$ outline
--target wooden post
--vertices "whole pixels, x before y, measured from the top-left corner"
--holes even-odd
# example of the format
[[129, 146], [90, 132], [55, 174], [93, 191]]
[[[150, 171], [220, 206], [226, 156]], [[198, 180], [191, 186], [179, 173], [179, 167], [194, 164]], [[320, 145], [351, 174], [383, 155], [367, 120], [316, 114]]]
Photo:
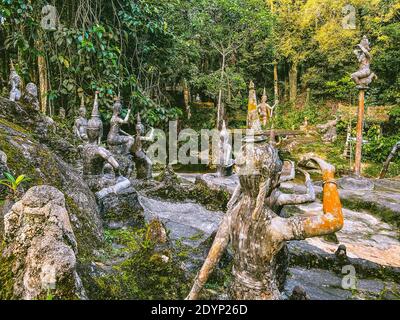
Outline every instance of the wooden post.
[[354, 171], [357, 176], [361, 176], [361, 165], [362, 151], [363, 135], [364, 113], [364, 105], [365, 89], [359, 89], [359, 100], [358, 113], [357, 132], [356, 143], [355, 162]]

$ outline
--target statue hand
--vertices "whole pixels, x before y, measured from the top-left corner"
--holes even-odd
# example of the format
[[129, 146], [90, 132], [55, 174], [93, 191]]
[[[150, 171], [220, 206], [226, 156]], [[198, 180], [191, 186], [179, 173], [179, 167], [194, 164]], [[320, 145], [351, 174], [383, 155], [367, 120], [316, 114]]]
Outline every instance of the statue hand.
[[303, 167], [307, 165], [307, 163], [311, 161], [317, 164], [320, 168], [323, 173], [328, 172], [334, 173], [335, 171], [335, 167], [324, 160], [315, 155], [311, 153], [304, 156], [302, 158], [299, 163], [299, 166], [303, 166]]

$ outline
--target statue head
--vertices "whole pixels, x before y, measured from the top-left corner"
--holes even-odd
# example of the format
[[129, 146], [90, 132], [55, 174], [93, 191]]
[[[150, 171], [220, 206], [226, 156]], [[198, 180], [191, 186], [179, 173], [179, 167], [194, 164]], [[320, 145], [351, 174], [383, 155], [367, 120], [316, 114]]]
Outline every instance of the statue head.
[[16, 71], [12, 60], [11, 59], [10, 66], [10, 82], [16, 86], [18, 87], [21, 83], [21, 79], [17, 72]]
[[32, 83], [28, 83], [25, 88], [25, 95], [34, 98], [38, 99], [38, 89], [36, 85], [37, 84]]
[[370, 51], [369, 41], [366, 35], [364, 35], [360, 43], [360, 45], [366, 49], [366, 50]]
[[121, 113], [122, 105], [120, 99], [120, 97], [119, 96], [114, 98], [113, 113], [115, 115], [119, 115], [120, 111]]
[[283, 163], [279, 156], [278, 150], [273, 145], [266, 143], [246, 143], [239, 154], [236, 161], [237, 169], [237, 173], [239, 176], [242, 192], [249, 194], [252, 198], [256, 199], [256, 206], [252, 215], [252, 219], [257, 219], [263, 211], [265, 199], [279, 186], [280, 177], [283, 167]]
[[88, 122], [86, 132], [87, 130], [87, 135], [89, 143], [93, 143], [97, 142], [100, 134], [101, 129], [97, 120], [99, 119], [95, 118], [92, 117]]
[[89, 143], [93, 143], [97, 141], [103, 129], [103, 124], [101, 120], [101, 117], [98, 106], [98, 91], [96, 91], [95, 96], [94, 104], [93, 106], [91, 118], [89, 120], [87, 126], [87, 134], [89, 142]]
[[263, 94], [261, 100], [262, 103], [266, 103], [268, 99], [266, 92], [266, 90], [264, 87]]

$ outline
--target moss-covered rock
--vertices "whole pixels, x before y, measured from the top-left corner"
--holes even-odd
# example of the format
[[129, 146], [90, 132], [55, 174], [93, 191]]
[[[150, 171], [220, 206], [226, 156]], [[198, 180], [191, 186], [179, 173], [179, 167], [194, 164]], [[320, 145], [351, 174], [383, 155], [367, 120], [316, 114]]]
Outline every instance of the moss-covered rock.
[[[0, 148], [7, 156], [7, 166], [14, 175], [26, 174], [31, 180], [24, 185], [25, 190], [33, 186], [46, 184], [57, 188], [64, 194], [67, 209], [78, 244], [78, 262], [83, 266], [90, 262], [95, 249], [103, 246], [103, 230], [99, 212], [95, 197], [83, 180], [79, 172], [73, 167], [74, 159], [78, 159], [71, 134], [41, 114], [22, 105], [0, 97]], [[90, 280], [90, 276], [84, 278]]]

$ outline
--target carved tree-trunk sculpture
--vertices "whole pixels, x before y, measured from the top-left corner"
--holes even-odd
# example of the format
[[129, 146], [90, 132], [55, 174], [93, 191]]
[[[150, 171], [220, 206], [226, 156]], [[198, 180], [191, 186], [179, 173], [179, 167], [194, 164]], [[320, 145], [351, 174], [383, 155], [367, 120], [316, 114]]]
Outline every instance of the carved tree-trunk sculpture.
[[393, 147], [390, 153], [383, 166], [382, 170], [380, 174], [379, 179], [383, 179], [385, 176], [388, 170], [390, 163], [395, 156], [397, 152], [400, 148], [400, 141], [398, 141]]
[[229, 291], [231, 299], [279, 299], [277, 255], [287, 240], [297, 240], [334, 233], [343, 227], [343, 218], [340, 200], [334, 176], [335, 168], [323, 160], [313, 156], [305, 157], [302, 163], [315, 162], [322, 170], [324, 184], [323, 191], [323, 208], [324, 214], [292, 217], [287, 219], [278, 216], [272, 209], [279, 205], [302, 203], [309, 195], [294, 195], [282, 194], [278, 189], [282, 167], [282, 162], [279, 157], [277, 149], [266, 143], [245, 144], [236, 160], [240, 183], [228, 204], [228, 210], [219, 228], [212, 246], [202, 268], [196, 278], [187, 299], [197, 299], [202, 288], [230, 242], [233, 250], [233, 282]]

